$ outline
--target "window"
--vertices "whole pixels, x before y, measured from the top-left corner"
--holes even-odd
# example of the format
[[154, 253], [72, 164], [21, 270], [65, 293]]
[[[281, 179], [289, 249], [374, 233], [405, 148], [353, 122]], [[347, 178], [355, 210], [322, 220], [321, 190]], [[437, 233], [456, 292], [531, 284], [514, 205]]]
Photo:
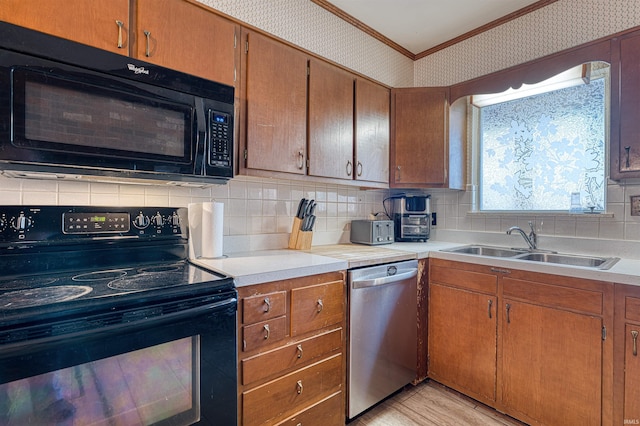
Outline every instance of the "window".
[[[496, 95], [473, 97], [472, 102], [479, 121], [478, 143], [479, 205], [481, 211], [568, 211], [573, 203], [579, 202], [579, 212], [592, 208], [596, 211], [603, 211], [605, 207], [606, 180], [606, 125], [608, 90], [608, 66], [593, 67], [581, 66], [560, 76], [552, 85], [549, 81]], [[578, 78], [571, 77], [577, 70]]]

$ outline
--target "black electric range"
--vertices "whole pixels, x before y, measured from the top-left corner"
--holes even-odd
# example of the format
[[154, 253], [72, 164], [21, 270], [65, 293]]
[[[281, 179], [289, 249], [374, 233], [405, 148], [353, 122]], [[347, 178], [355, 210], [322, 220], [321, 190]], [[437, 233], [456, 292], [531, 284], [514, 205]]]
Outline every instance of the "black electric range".
[[237, 293], [232, 277], [199, 268], [188, 261], [188, 213], [186, 208], [27, 206], [0, 206], [0, 424], [107, 424], [235, 425], [237, 397]]
[[2, 322], [0, 330], [27, 319], [46, 316], [55, 317], [57, 313], [67, 315], [71, 312], [120, 309], [131, 303], [142, 305], [158, 300], [167, 300], [202, 294], [214, 294], [235, 291], [232, 278], [197, 267], [188, 261], [188, 216], [186, 208], [128, 207], [0, 206], [0, 315]]

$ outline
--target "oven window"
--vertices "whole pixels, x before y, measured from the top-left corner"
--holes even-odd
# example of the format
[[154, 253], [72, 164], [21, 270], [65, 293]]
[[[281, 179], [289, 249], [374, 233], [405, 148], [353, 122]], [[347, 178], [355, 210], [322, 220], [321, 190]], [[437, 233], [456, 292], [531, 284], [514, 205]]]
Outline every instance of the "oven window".
[[78, 425], [103, 424], [148, 425], [171, 419], [170, 424], [189, 425], [200, 419], [199, 394], [200, 360], [200, 336], [194, 336], [59, 370], [0, 385], [0, 424], [74, 424]]

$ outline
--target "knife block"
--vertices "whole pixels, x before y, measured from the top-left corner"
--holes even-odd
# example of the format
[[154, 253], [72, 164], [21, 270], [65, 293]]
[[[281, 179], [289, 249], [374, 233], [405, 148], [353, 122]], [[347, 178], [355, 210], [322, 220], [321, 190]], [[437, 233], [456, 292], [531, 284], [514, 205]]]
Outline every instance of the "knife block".
[[313, 233], [312, 231], [301, 231], [302, 222], [302, 218], [294, 217], [291, 234], [290, 235], [288, 249], [307, 250], [311, 248], [312, 237]]

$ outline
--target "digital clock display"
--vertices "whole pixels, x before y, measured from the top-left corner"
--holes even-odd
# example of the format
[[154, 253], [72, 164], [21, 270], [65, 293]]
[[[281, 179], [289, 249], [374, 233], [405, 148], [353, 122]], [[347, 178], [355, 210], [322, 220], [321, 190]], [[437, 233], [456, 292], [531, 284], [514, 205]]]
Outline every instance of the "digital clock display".
[[94, 216], [90, 218], [91, 223], [92, 222], [104, 222], [106, 221], [106, 217], [104, 216]]
[[223, 115], [215, 114], [214, 113], [213, 118], [214, 122], [219, 123], [226, 123], [227, 121], [227, 117]]

